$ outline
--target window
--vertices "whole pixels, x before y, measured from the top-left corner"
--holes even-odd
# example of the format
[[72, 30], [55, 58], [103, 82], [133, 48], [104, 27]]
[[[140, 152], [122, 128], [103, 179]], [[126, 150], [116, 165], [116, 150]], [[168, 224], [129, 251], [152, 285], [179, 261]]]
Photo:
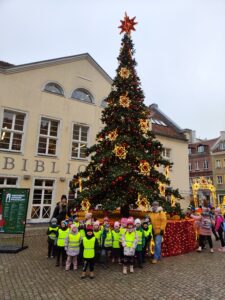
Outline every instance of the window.
[[12, 151], [16, 152], [20, 152], [22, 149], [22, 144], [24, 133], [24, 127], [26, 115], [25, 113], [17, 112], [16, 111], [4, 110], [2, 126], [1, 127], [0, 148], [0, 149]]
[[216, 160], [216, 168], [221, 168], [221, 161], [220, 160]]
[[17, 186], [18, 178], [16, 177], [0, 177], [0, 204], [2, 199], [2, 194], [3, 188], [15, 187]]
[[220, 175], [221, 176], [217, 176], [217, 184], [222, 184], [223, 182], [223, 177]]
[[190, 148], [188, 148], [189, 155], [193, 154], [192, 153], [192, 149]]
[[53, 82], [49, 82], [51, 83], [46, 84], [44, 90], [45, 91], [56, 94], [64, 96], [64, 92], [62, 88], [59, 84]]
[[209, 165], [207, 160], [206, 160], [204, 161], [203, 162], [203, 167], [204, 169], [208, 169]]
[[219, 149], [221, 150], [225, 150], [225, 142], [221, 142], [219, 145]]
[[35, 179], [33, 193], [32, 204], [31, 215], [31, 219], [37, 220], [44, 219], [47, 221], [51, 216], [51, 212], [53, 196], [54, 186], [54, 180], [42, 179]]
[[58, 138], [58, 135], [59, 121], [55, 120], [53, 120], [42, 117], [41, 120], [39, 136], [38, 150], [38, 154], [43, 155], [56, 155], [56, 150]]
[[197, 160], [195, 163], [195, 170], [199, 170], [199, 164]]
[[71, 156], [72, 158], [81, 159], [85, 159], [86, 157], [86, 152], [88, 140], [88, 135], [89, 127], [75, 124], [74, 123], [73, 128], [72, 145]]
[[163, 148], [162, 155], [163, 157], [169, 159], [171, 156], [171, 149], [165, 148]]
[[71, 98], [77, 99], [85, 102], [92, 103], [93, 103], [93, 97], [87, 90], [83, 89], [77, 89], [73, 91]]
[[152, 125], [153, 124], [164, 126], [167, 126], [163, 121], [155, 119], [152, 118], [151, 121]]
[[189, 171], [193, 170], [192, 169], [192, 165], [193, 164], [189, 163]]
[[198, 146], [197, 150], [199, 153], [203, 153], [204, 151], [204, 146]]

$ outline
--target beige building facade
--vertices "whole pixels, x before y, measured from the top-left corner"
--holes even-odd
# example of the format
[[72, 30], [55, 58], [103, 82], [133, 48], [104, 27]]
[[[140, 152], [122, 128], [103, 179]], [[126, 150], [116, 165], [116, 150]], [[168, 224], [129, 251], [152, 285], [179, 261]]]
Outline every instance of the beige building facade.
[[[0, 191], [5, 187], [30, 188], [30, 194], [27, 218], [29, 222], [49, 222], [55, 205], [59, 201], [62, 194], [69, 195], [69, 183], [75, 173], [84, 169], [89, 160], [85, 156], [85, 149], [95, 143], [95, 136], [102, 127], [100, 119], [102, 109], [104, 105], [104, 100], [110, 92], [112, 80], [109, 76], [88, 53], [74, 56], [16, 66], [12, 65], [0, 65], [0, 127], [1, 131], [0, 140]], [[188, 187], [188, 149], [186, 141], [172, 137], [158, 135], [159, 139], [170, 151], [171, 159], [174, 163], [174, 167], [171, 173], [172, 188], [179, 188], [186, 198]]]

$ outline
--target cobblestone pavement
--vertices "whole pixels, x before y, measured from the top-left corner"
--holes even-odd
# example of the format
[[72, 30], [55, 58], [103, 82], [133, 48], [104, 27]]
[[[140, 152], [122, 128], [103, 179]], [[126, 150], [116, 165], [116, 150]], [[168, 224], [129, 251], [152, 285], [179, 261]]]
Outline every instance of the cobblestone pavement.
[[219, 246], [219, 242], [215, 242], [215, 253], [210, 253], [207, 249], [202, 253], [193, 252], [188, 254], [174, 257], [164, 258], [157, 264], [153, 265], [147, 262], [142, 270], [136, 268], [134, 274], [122, 275], [122, 266], [114, 265], [105, 270], [101, 266], [97, 266], [94, 280], [87, 278], [83, 280], [80, 279], [81, 269], [77, 271], [66, 271], [61, 267], [56, 268], [54, 259], [46, 259], [47, 245], [46, 230], [42, 228], [34, 230], [28, 230], [26, 236], [25, 243], [29, 248], [16, 254], [0, 254], [0, 300], [24, 300], [55, 299], [59, 300], [72, 299], [92, 300], [111, 299], [158, 299], [176, 300], [179, 299], [212, 299], [224, 299], [225, 295], [225, 283], [224, 279], [225, 267], [225, 253], [220, 253], [216, 250]]

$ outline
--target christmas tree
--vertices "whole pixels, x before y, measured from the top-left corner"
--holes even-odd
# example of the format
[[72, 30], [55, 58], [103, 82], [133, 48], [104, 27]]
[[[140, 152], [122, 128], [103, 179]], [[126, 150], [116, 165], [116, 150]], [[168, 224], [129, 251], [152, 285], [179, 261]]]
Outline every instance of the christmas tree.
[[76, 204], [81, 205], [87, 209], [101, 203], [103, 209], [108, 210], [113, 210], [118, 207], [123, 208], [128, 208], [131, 204], [144, 210], [147, 210], [150, 204], [155, 200], [159, 201], [167, 212], [175, 211], [180, 214], [180, 208], [179, 204], [174, 202], [174, 197], [181, 198], [179, 194], [178, 190], [172, 190], [169, 186], [170, 182], [168, 178], [168, 174], [171, 167], [171, 163], [162, 157], [163, 146], [160, 142], [156, 140], [150, 129], [150, 112], [148, 107], [144, 103], [144, 96], [141, 86], [140, 80], [136, 72], [135, 68], [137, 64], [134, 58], [134, 46], [131, 37], [131, 32], [136, 24], [135, 18], [131, 19], [125, 14], [125, 18], [121, 23], [120, 29], [123, 34], [120, 52], [118, 59], [119, 65], [116, 71], [116, 76], [113, 82], [111, 91], [106, 100], [107, 106], [102, 113], [101, 121], [105, 126], [97, 136], [97, 143], [88, 149], [87, 153], [91, 159], [85, 171], [76, 175], [71, 183], [71, 190], [80, 186], [80, 190], [76, 199]]

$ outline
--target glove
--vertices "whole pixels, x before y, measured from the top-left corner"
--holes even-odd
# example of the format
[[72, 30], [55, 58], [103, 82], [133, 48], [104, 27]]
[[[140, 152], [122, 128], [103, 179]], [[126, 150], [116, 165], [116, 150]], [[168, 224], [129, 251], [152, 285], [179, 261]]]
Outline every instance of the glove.
[[164, 231], [162, 229], [160, 232], [161, 237], [162, 236], [164, 235]]

